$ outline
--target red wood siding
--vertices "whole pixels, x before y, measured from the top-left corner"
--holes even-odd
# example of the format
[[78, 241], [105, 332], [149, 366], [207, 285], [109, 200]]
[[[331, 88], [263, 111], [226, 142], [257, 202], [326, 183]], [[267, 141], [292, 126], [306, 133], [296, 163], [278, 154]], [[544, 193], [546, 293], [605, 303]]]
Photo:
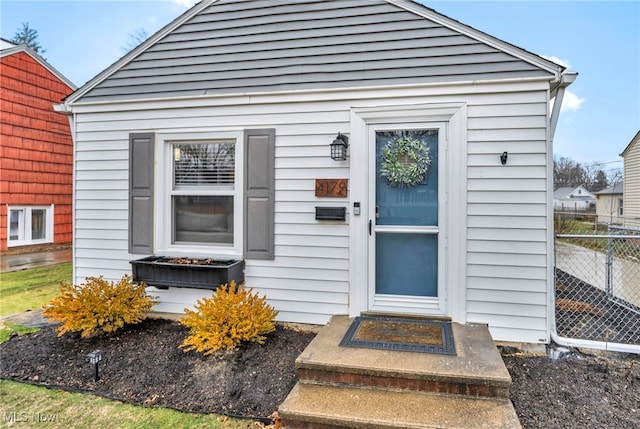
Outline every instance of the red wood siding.
[[72, 186], [73, 144], [67, 115], [53, 111], [53, 104], [59, 103], [72, 92], [71, 88], [25, 52], [18, 53], [0, 58], [0, 117], [0, 239], [0, 251], [7, 249], [7, 205], [54, 205], [54, 243], [70, 243], [72, 239]]

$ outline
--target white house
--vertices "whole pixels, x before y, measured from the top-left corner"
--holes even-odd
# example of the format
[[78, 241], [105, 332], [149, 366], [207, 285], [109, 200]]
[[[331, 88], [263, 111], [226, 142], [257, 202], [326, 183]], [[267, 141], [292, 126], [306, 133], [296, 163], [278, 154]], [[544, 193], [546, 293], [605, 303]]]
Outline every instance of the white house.
[[596, 208], [596, 196], [589, 191], [584, 186], [580, 185], [576, 187], [562, 187], [555, 190], [553, 195], [554, 207], [556, 210], [569, 211], [582, 211]]
[[[59, 109], [70, 113], [75, 141], [74, 275], [77, 282], [92, 274], [115, 280], [131, 270], [130, 260], [152, 255], [203, 256], [244, 260], [246, 282], [276, 307], [280, 320], [324, 324], [334, 314], [358, 315], [365, 311], [450, 317], [453, 321], [487, 323], [495, 339], [546, 343], [550, 337], [553, 273], [552, 138], [565, 88], [576, 78], [563, 67], [408, 0], [254, 0], [203, 0], [71, 95]], [[181, 288], [151, 289], [159, 297], [158, 312], [181, 312], [211, 291]], [[345, 160], [330, 157], [330, 143], [343, 143], [338, 137], [349, 141]]]

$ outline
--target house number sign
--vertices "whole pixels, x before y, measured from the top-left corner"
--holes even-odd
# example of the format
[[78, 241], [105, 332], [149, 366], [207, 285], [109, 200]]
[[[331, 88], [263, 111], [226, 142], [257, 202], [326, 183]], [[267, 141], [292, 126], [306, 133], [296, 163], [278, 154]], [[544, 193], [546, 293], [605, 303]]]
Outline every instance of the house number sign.
[[347, 198], [348, 179], [316, 179], [315, 184], [315, 197], [332, 198]]

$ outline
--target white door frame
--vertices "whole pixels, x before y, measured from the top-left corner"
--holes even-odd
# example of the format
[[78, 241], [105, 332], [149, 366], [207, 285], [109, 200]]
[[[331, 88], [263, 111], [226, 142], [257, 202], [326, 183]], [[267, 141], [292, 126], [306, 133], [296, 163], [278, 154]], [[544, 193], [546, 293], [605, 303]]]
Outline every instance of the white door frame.
[[[418, 124], [425, 129], [435, 122], [444, 123], [448, 142], [448, 152], [445, 160], [440, 162], [439, 169], [443, 171], [447, 204], [446, 221], [446, 248], [443, 252], [443, 262], [442, 275], [445, 282], [443, 286], [446, 290], [438, 312], [449, 317], [458, 322], [466, 322], [466, 192], [467, 186], [466, 139], [467, 113], [466, 104], [461, 102], [381, 106], [352, 108], [350, 126], [350, 202], [353, 208], [355, 203], [360, 203], [361, 215], [351, 214], [350, 223], [350, 272], [349, 315], [353, 317], [369, 309], [369, 285], [368, 280], [370, 272], [368, 222], [369, 218], [368, 205], [370, 197], [369, 180], [369, 166], [370, 152], [369, 135], [370, 127], [385, 123], [385, 127], [396, 124], [401, 128], [405, 124]], [[411, 313], [409, 308], [405, 313]]]

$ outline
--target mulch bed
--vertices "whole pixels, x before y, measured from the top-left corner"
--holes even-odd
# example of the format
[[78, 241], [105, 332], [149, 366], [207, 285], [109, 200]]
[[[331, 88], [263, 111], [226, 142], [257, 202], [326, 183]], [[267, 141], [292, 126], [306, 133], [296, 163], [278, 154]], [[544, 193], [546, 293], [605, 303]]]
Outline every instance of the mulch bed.
[[[0, 345], [1, 366], [0, 377], [9, 379], [90, 392], [114, 399], [150, 406], [161, 406], [189, 412], [214, 413], [262, 419], [271, 415], [285, 398], [296, 382], [294, 361], [314, 337], [313, 333], [300, 332], [278, 326], [276, 331], [268, 335], [265, 345], [249, 343], [234, 351], [222, 351], [206, 357], [196, 352], [185, 352], [178, 347], [188, 334], [187, 328], [173, 321], [147, 319], [141, 324], [129, 327], [112, 335], [83, 339], [72, 333], [58, 338], [53, 326], [47, 326], [37, 333], [13, 338]], [[97, 349], [105, 354], [99, 366], [100, 381], [94, 382], [92, 368], [85, 355]]]
[[[13, 338], [0, 345], [0, 378], [9, 379], [65, 389], [90, 392], [110, 398], [150, 406], [162, 406], [185, 411], [243, 416], [267, 422], [296, 382], [294, 361], [313, 338], [315, 334], [278, 327], [274, 333], [269, 334], [266, 345], [246, 344], [236, 351], [222, 352], [206, 357], [194, 352], [185, 353], [177, 347], [185, 338], [187, 329], [175, 321], [147, 320], [139, 325], [127, 328], [114, 335], [82, 339], [76, 335], [66, 335], [58, 339], [53, 326], [48, 326], [36, 333]], [[513, 379], [511, 398], [524, 428], [640, 428], [640, 361], [639, 357], [612, 353], [597, 357], [583, 355], [574, 351], [559, 359], [525, 357], [507, 354], [513, 351], [504, 349], [503, 354], [505, 363]], [[100, 380], [96, 383], [85, 355], [96, 349], [104, 350], [104, 359], [100, 366]]]
[[529, 358], [502, 356], [507, 368], [512, 378], [510, 396], [523, 428], [561, 428], [565, 429], [640, 428], [640, 357], [613, 353], [609, 355], [603, 352], [599, 358], [581, 354], [575, 351], [562, 358], [553, 360], [547, 357]]

